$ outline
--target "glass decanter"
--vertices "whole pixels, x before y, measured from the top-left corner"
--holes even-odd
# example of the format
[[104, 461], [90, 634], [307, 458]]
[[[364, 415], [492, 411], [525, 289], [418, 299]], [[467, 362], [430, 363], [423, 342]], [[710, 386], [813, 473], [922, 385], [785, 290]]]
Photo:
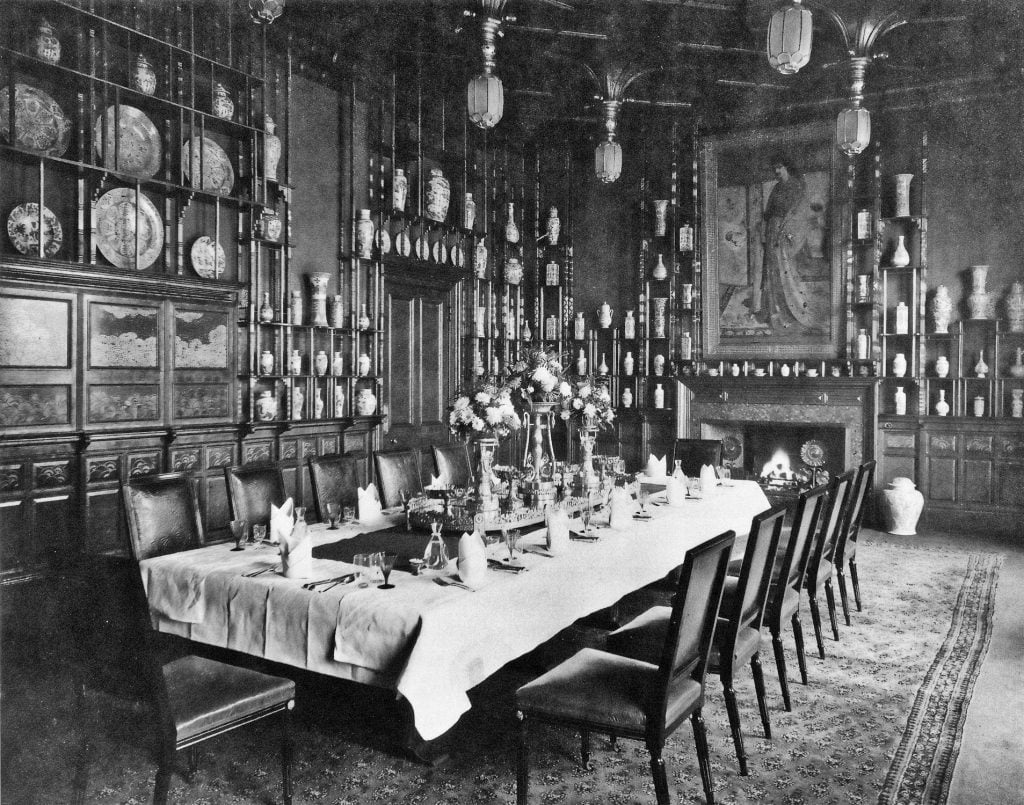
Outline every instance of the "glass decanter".
[[674, 460], [674, 469], [672, 473], [672, 477], [677, 480], [684, 480], [685, 476], [681, 469], [681, 460]]
[[443, 570], [447, 565], [449, 560], [445, 543], [442, 537], [442, 530], [440, 521], [433, 521], [431, 524], [431, 536], [424, 552], [423, 560], [425, 569]]

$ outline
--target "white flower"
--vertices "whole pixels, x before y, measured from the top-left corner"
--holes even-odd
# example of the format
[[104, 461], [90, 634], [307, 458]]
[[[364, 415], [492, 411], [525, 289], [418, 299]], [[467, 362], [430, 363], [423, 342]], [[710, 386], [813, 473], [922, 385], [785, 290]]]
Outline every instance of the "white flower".
[[542, 391], [549, 392], [553, 390], [558, 381], [555, 375], [550, 372], [546, 367], [539, 367], [533, 373], [532, 380], [541, 387]]
[[572, 406], [577, 410], [581, 409], [585, 403], [579, 398], [577, 397], [572, 400]]
[[491, 395], [486, 392], [483, 391], [476, 393], [475, 398], [476, 402], [486, 406], [488, 404], [491, 402]]
[[571, 396], [572, 392], [571, 386], [567, 381], [562, 381], [559, 387], [559, 394], [563, 397], [567, 397]]
[[563, 420], [569, 420], [570, 416], [570, 412], [567, 410], [563, 410], [560, 415]]
[[493, 427], [502, 423], [502, 412], [500, 408], [494, 407], [487, 407], [485, 413], [486, 422]]
[[453, 407], [457, 410], [466, 408], [470, 405], [470, 401], [469, 397], [465, 396], [460, 396], [455, 402]]
[[596, 406], [592, 403], [587, 403], [583, 408], [583, 415], [588, 418], [592, 418], [596, 416], [597, 412]]
[[609, 402], [611, 398], [610, 392], [604, 387], [599, 387], [596, 393], [596, 396], [605, 402]]
[[604, 417], [606, 422], [610, 423], [614, 420], [615, 414], [613, 409], [609, 409], [605, 412]]
[[585, 399], [591, 395], [592, 391], [590, 384], [582, 384], [579, 390], [579, 396]]
[[484, 420], [479, 417], [474, 416], [472, 420], [472, 428], [477, 431], [483, 430], [485, 426]]

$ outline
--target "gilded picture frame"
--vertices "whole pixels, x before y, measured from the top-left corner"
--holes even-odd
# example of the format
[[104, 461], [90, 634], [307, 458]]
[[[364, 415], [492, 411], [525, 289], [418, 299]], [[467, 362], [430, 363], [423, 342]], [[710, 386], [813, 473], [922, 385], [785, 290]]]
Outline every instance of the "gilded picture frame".
[[801, 126], [748, 132], [703, 139], [699, 155], [702, 223], [701, 253], [703, 269], [702, 331], [705, 359], [822, 359], [838, 357], [844, 330], [842, 316], [843, 285], [842, 228], [839, 157], [830, 124], [816, 123]]

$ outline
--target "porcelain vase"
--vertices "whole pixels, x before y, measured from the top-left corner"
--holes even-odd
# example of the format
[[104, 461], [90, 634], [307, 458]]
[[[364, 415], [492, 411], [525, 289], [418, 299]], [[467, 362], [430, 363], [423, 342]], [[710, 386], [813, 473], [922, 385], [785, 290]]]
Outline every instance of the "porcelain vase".
[[365, 331], [370, 329], [371, 323], [367, 310], [367, 305], [362, 302], [360, 310], [360, 315], [358, 316], [356, 324], [359, 331]]
[[901, 378], [905, 376], [907, 369], [907, 361], [904, 353], [897, 353], [893, 360], [892, 366], [893, 376], [897, 378]]
[[443, 175], [441, 170], [437, 168], [431, 168], [427, 186], [427, 203], [426, 216], [436, 222], [443, 223], [446, 219], [450, 201], [450, 183]]
[[372, 415], [376, 412], [377, 402], [376, 397], [371, 389], [362, 389], [357, 393], [356, 404], [356, 409], [358, 414], [362, 416], [368, 416]]
[[360, 377], [365, 377], [369, 375], [371, 366], [371, 362], [369, 357], [365, 352], [360, 354], [357, 364], [357, 372]]
[[339, 294], [331, 296], [329, 306], [330, 326], [334, 328], [341, 328], [345, 326], [345, 309], [343, 297]]
[[370, 209], [360, 209], [356, 225], [355, 239], [356, 243], [356, 252], [359, 258], [367, 259], [371, 257], [375, 230], [374, 224], [370, 217]]
[[655, 409], [664, 409], [664, 390], [661, 384], [657, 384], [653, 394], [653, 403]]
[[664, 338], [666, 335], [666, 318], [667, 298], [662, 297], [652, 298], [653, 310], [653, 332], [652, 336], [655, 338]]
[[934, 330], [935, 334], [947, 334], [952, 314], [953, 304], [947, 287], [943, 285], [939, 285], [936, 289], [931, 305]]
[[598, 322], [601, 328], [606, 329], [611, 325], [613, 314], [613, 310], [607, 302], [604, 302], [598, 310]]
[[465, 193], [463, 211], [463, 227], [468, 230], [472, 230], [475, 223], [476, 211], [476, 205], [472, 193]]
[[655, 376], [661, 376], [664, 374], [665, 362], [665, 356], [659, 353], [653, 357], [652, 366]]
[[896, 198], [895, 213], [896, 217], [910, 217], [910, 184], [914, 174], [906, 173], [902, 173], [895, 176], [896, 184], [895, 192]]
[[312, 288], [311, 303], [311, 325], [317, 327], [328, 327], [327, 312], [327, 288], [331, 275], [325, 272], [319, 272], [309, 275]]
[[986, 290], [986, 282], [989, 265], [975, 265], [970, 267], [972, 283], [972, 291], [968, 299], [968, 306], [971, 319], [984, 319], [989, 318], [991, 303], [990, 296]]
[[935, 368], [936, 376], [940, 378], [946, 378], [949, 372], [950, 366], [947, 356], [942, 355], [937, 357], [935, 364]]
[[[29, 43], [29, 52], [42, 61], [55, 65], [59, 63], [61, 54], [61, 44], [51, 24], [47, 20], [41, 19], [35, 33]], [[13, 23], [9, 16], [7, 25]]]
[[980, 395], [974, 397], [972, 403], [974, 417], [984, 417], [986, 402], [985, 397]]
[[1024, 389], [1011, 389], [1011, 417], [1016, 418], [1022, 418], [1024, 415]]
[[325, 351], [321, 350], [316, 353], [314, 360], [314, 374], [318, 376], [322, 376], [326, 375], [329, 364], [329, 359], [327, 354]]
[[404, 212], [405, 208], [408, 191], [408, 178], [405, 174], [403, 168], [396, 168], [392, 180], [392, 203], [393, 209], [399, 212]]
[[474, 252], [474, 272], [476, 277], [482, 279], [486, 277], [488, 257], [488, 252], [485, 241], [481, 237], [476, 246]]
[[129, 77], [129, 83], [132, 88], [141, 93], [147, 95], [152, 95], [155, 93], [157, 86], [156, 74], [152, 64], [143, 53], [138, 53], [135, 58]]
[[654, 209], [654, 235], [657, 237], [663, 237], [666, 233], [667, 212], [669, 201], [664, 199], [658, 199], [653, 201]]
[[270, 292], [265, 292], [263, 296], [263, 300], [259, 310], [259, 317], [261, 322], [268, 323], [272, 322], [274, 318], [274, 308], [270, 301]]
[[916, 489], [912, 480], [904, 477], [896, 477], [889, 485], [889, 489], [884, 490], [881, 494], [882, 510], [887, 532], [896, 535], [915, 535], [917, 522], [923, 509], [924, 497], [922, 493]]
[[907, 410], [907, 398], [904, 387], [896, 387], [894, 398], [895, 414], [899, 416], [905, 415]]
[[577, 312], [573, 323], [574, 325], [574, 339], [578, 341], [584, 340], [586, 335], [586, 326], [583, 312]]
[[225, 86], [218, 82], [214, 82], [212, 88], [212, 101], [211, 110], [215, 117], [227, 120], [231, 120], [234, 115], [234, 104]]
[[1011, 289], [1005, 300], [1005, 307], [1007, 316], [1007, 320], [1010, 332], [1019, 333], [1024, 331], [1024, 283], [1016, 281], [1011, 284]]
[[546, 223], [545, 232], [549, 245], [557, 245], [560, 236], [561, 226], [561, 222], [558, 216], [558, 211], [556, 207], [552, 206], [549, 210], [549, 214]]
[[520, 238], [519, 230], [515, 222], [514, 203], [510, 202], [506, 204], [506, 215], [505, 240], [511, 244], [515, 244], [519, 242]]
[[294, 349], [289, 359], [289, 373], [293, 375], [298, 375], [302, 374], [302, 357], [298, 349]]
[[895, 267], [905, 267], [909, 265], [910, 261], [910, 256], [905, 244], [905, 235], [899, 235], [896, 246], [891, 257], [891, 265]]
[[264, 140], [264, 172], [265, 178], [271, 181], [277, 181], [277, 170], [282, 152], [282, 146], [280, 138], [276, 134], [276, 123], [270, 115], [264, 115], [264, 122], [265, 135]]
[[621, 402], [623, 408], [631, 408], [633, 403], [633, 395], [632, 390], [627, 386], [623, 391], [621, 395]]
[[665, 280], [669, 274], [663, 260], [663, 255], [658, 253], [656, 263], [652, 271], [652, 279], [659, 281]]
[[342, 376], [346, 373], [344, 371], [345, 365], [344, 358], [342, 352], [338, 351], [334, 353], [331, 369], [334, 376]]
[[261, 421], [269, 421], [274, 420], [277, 416], [277, 401], [270, 390], [263, 390], [256, 402], [256, 412], [257, 418]]
[[344, 387], [340, 384], [336, 384], [334, 388], [334, 418], [343, 418], [345, 415], [345, 400]]
[[634, 339], [636, 334], [636, 322], [633, 310], [627, 310], [623, 323], [623, 337], [626, 339]]
[[506, 283], [513, 285], [519, 285], [523, 279], [524, 269], [518, 258], [513, 256], [506, 260], [504, 273]]
[[269, 350], [262, 350], [260, 357], [260, 367], [261, 373], [266, 375], [273, 374], [275, 365], [275, 359], [273, 353]]
[[945, 398], [945, 390], [941, 389], [938, 391], [939, 398], [934, 407], [936, 415], [941, 416], [947, 416], [951, 408]]
[[315, 389], [314, 408], [314, 419], [322, 419], [325, 404], [322, 395], [322, 391], [319, 387]]
[[1015, 378], [1020, 378], [1024, 377], [1024, 347], [1017, 347], [1015, 351], [1015, 361], [1009, 368], [1009, 374]]
[[301, 291], [296, 290], [291, 292], [289, 308], [290, 319], [290, 323], [294, 325], [299, 325], [303, 324], [303, 300]]

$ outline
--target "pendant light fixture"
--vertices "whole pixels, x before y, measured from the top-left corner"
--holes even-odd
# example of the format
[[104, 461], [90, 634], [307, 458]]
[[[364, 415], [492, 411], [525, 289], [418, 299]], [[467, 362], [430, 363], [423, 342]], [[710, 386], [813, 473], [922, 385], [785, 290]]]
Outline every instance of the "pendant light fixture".
[[836, 142], [841, 151], [850, 156], [858, 155], [870, 144], [871, 134], [871, 120], [870, 111], [862, 106], [865, 72], [869, 59], [864, 56], [851, 58], [850, 62], [851, 74], [851, 105], [839, 112], [836, 122]]
[[248, 0], [248, 6], [250, 14], [254, 22], [268, 25], [272, 23], [283, 13], [285, 5], [285, 0]]
[[768, 29], [766, 50], [769, 63], [772, 68], [785, 75], [795, 74], [810, 61], [812, 42], [812, 12], [802, 4], [802, 0], [793, 0], [785, 6], [775, 11], [770, 20]]
[[502, 80], [493, 72], [496, 65], [496, 38], [501, 35], [500, 29], [506, 0], [481, 0], [483, 14], [482, 33], [483, 72], [470, 80], [467, 86], [467, 110], [470, 120], [479, 127], [486, 130], [494, 127], [502, 119], [504, 107], [504, 96]]
[[650, 69], [640, 70], [627, 66], [618, 66], [607, 69], [600, 78], [593, 69], [585, 65], [587, 71], [602, 90], [602, 95], [598, 96], [604, 111], [604, 138], [595, 148], [595, 174], [601, 182], [607, 184], [615, 182], [622, 173], [622, 149], [616, 138], [618, 115], [625, 99], [624, 94], [629, 85], [641, 76], [651, 71]]

